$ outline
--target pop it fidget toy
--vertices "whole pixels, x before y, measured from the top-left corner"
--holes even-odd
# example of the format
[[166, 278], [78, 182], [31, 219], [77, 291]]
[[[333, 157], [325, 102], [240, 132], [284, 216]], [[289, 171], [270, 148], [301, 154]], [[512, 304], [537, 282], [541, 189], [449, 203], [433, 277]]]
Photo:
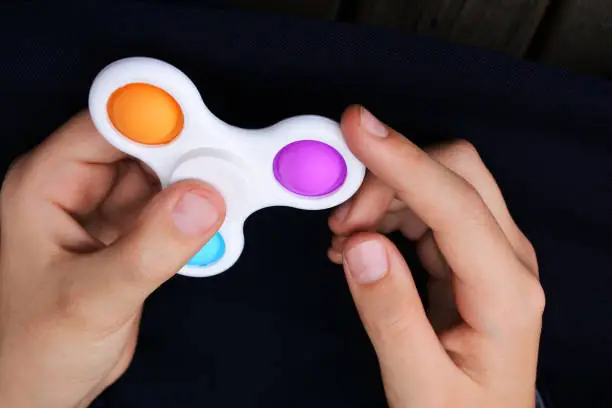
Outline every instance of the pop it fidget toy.
[[171, 65], [155, 59], [138, 57], [120, 60], [111, 64], [99, 73], [90, 89], [89, 106], [94, 124], [102, 135], [116, 148], [146, 163], [158, 176], [163, 187], [184, 179], [198, 179], [215, 187], [226, 200], [227, 215], [219, 232], [178, 272], [185, 276], [202, 277], [216, 275], [228, 269], [239, 259], [244, 247], [243, 225], [246, 219], [254, 212], [270, 206], [286, 206], [306, 210], [320, 210], [336, 206], [349, 199], [359, 189], [365, 174], [365, 168], [353, 155], [346, 145], [336, 122], [320, 116], [298, 116], [284, 120], [268, 128], [252, 130], [238, 128], [225, 123], [213, 115], [205, 105], [196, 87], [185, 74]]

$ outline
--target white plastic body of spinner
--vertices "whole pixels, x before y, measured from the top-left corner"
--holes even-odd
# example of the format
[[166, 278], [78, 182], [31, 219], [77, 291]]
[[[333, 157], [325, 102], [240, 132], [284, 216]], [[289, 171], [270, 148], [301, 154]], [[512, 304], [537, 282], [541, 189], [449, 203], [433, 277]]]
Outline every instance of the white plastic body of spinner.
[[[239, 259], [244, 247], [243, 229], [245, 220], [254, 212], [270, 206], [287, 206], [305, 210], [319, 210], [334, 207], [349, 199], [359, 188], [364, 178], [365, 168], [348, 149], [337, 123], [321, 116], [300, 116], [287, 119], [267, 128], [254, 130], [238, 128], [223, 122], [210, 112], [192, 81], [178, 69], [164, 62], [152, 58], [136, 57], [118, 61], [106, 67], [96, 78], [90, 90], [89, 107], [93, 122], [101, 134], [116, 148], [146, 163], [158, 176], [163, 187], [184, 179], [198, 179], [215, 187], [226, 200], [227, 214], [220, 231], [226, 245], [224, 255], [213, 264], [205, 266], [185, 266], [178, 273], [195, 277], [212, 276], [227, 270]], [[184, 121], [182, 130], [176, 139], [166, 144], [154, 146], [138, 143], [126, 137], [116, 129], [109, 117], [107, 106], [110, 97], [116, 90], [133, 83], [149, 84], [164, 90], [174, 98], [182, 110]], [[275, 159], [281, 150], [291, 143], [308, 140], [323, 142], [336, 150], [342, 157], [346, 165], [346, 173], [343, 183], [334, 191], [323, 196], [311, 197], [292, 192], [280, 183], [273, 169]]]

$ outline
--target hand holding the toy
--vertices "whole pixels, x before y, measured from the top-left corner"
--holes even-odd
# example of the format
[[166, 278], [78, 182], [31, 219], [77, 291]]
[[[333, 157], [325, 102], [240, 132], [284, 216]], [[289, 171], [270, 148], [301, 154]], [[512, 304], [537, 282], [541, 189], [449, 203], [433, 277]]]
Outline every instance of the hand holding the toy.
[[160, 285], [175, 274], [217, 231], [224, 219], [225, 205], [219, 194], [208, 186], [192, 181], [178, 183], [160, 192], [156, 180], [137, 163], [112, 147], [97, 133], [88, 114], [80, 114], [56, 132], [40, 146], [16, 162], [5, 179], [0, 198], [0, 406], [15, 408], [83, 408], [127, 369], [133, 355], [143, 301]]
[[[544, 296], [538, 277], [538, 266], [533, 248], [511, 217], [496, 183], [472, 146], [465, 142], [459, 142], [423, 151], [405, 138], [381, 123], [364, 109], [352, 107], [345, 113], [342, 124], [344, 135], [351, 150], [372, 171], [353, 200], [338, 209], [330, 219], [330, 226], [335, 235], [329, 255], [334, 262], [343, 263], [350, 289], [363, 322], [377, 354], [390, 407], [442, 408], [531, 407], [535, 405], [535, 380]], [[385, 237], [372, 231], [386, 233], [398, 230], [416, 243], [421, 261], [430, 274], [428, 308], [422, 304], [409, 269], [396, 247]]]

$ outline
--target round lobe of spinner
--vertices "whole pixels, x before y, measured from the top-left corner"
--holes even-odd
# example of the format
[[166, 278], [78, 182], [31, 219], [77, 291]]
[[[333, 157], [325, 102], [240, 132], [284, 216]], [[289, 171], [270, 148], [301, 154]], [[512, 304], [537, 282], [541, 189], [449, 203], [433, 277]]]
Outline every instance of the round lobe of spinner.
[[339, 189], [346, 180], [347, 172], [347, 165], [342, 155], [330, 145], [316, 140], [302, 140], [287, 145], [277, 153], [273, 165], [274, 174], [279, 183], [288, 190], [296, 194], [308, 197], [320, 197], [328, 195]]
[[162, 145], [173, 141], [179, 134], [183, 128], [184, 119], [182, 111], [179, 105], [173, 97], [165, 91], [152, 85], [143, 83], [131, 83], [113, 92], [107, 103], [108, 117], [117, 131], [129, 139], [145, 145]]

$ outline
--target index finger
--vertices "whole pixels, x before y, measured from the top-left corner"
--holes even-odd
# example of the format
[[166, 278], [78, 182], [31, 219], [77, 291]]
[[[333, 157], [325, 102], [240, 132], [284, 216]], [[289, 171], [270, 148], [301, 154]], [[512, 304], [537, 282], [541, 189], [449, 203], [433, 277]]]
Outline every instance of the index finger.
[[126, 158], [125, 154], [115, 148], [102, 137], [94, 126], [87, 111], [78, 114], [57, 130], [48, 138], [20, 161], [12, 171], [11, 178], [18, 179], [13, 184], [18, 186], [27, 201], [51, 202], [71, 213], [86, 213], [94, 208], [105, 196], [112, 186], [116, 173], [114, 164]]
[[458, 279], [472, 287], [487, 288], [487, 293], [497, 295], [500, 278], [506, 278], [515, 272], [521, 265], [502, 230], [476, 190], [465, 180], [433, 159], [425, 152], [402, 135], [379, 122], [366, 110], [360, 107], [351, 107], [345, 113], [342, 120], [342, 130], [349, 147], [371, 172], [395, 190], [397, 194], [433, 232], [438, 246]]
[[[81, 111], [72, 118], [65, 124], [58, 129], [37, 148], [36, 152], [44, 152], [49, 158], [51, 164], [61, 161], [73, 161], [89, 164], [110, 164], [123, 159], [126, 157], [125, 153], [118, 150], [105, 140], [95, 127], [92, 121], [88, 111]], [[41, 164], [41, 170], [45, 167]]]

